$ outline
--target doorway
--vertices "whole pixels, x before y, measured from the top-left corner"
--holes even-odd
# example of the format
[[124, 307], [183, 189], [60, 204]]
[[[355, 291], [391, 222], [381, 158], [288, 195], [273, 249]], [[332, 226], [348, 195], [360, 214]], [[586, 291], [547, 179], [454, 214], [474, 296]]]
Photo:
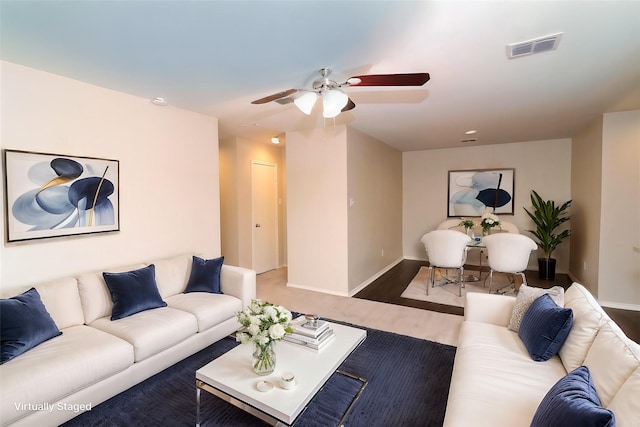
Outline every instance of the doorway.
[[278, 268], [278, 205], [277, 182], [277, 166], [274, 164], [252, 161], [251, 168], [252, 214], [252, 267], [258, 274]]

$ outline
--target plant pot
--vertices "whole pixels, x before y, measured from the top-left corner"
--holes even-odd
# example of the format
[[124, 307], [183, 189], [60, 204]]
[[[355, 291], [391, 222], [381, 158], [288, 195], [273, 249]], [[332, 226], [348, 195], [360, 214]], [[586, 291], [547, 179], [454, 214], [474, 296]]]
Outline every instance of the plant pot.
[[548, 258], [538, 258], [539, 274], [539, 278], [543, 280], [553, 280], [555, 277], [556, 259], [552, 258], [546, 259]]

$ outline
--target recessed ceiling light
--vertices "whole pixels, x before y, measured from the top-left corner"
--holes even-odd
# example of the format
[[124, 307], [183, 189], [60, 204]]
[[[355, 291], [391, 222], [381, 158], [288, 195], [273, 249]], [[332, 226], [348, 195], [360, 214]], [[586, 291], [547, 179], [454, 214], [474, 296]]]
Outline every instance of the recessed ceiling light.
[[154, 105], [161, 106], [167, 106], [168, 104], [167, 100], [165, 98], [159, 97], [157, 97], [151, 100], [151, 101]]
[[464, 133], [467, 135], [472, 135], [476, 133], [478, 131], [476, 130], [469, 130]]
[[275, 144], [280, 144], [280, 141], [278, 137], [272, 137], [271, 140], [272, 143]]

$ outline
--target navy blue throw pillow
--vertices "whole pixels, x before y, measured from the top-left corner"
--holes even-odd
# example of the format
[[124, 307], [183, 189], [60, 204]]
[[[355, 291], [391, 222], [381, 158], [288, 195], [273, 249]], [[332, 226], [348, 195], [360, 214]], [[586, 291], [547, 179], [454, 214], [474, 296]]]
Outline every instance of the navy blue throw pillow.
[[202, 259], [196, 256], [193, 256], [192, 270], [184, 293], [197, 292], [204, 292], [222, 294], [220, 283], [221, 268], [225, 257], [221, 257], [209, 260]]
[[581, 366], [558, 381], [547, 393], [538, 407], [531, 423], [531, 427], [615, 427], [616, 423], [614, 413], [602, 407], [589, 371], [586, 366]]
[[103, 276], [110, 292], [113, 305], [111, 320], [121, 319], [142, 311], [167, 306], [166, 302], [163, 301], [156, 284], [155, 275], [155, 264], [137, 270], [121, 273], [113, 273], [103, 272]]
[[46, 309], [38, 292], [34, 287], [22, 294], [8, 299], [0, 299], [0, 340], [1, 364], [6, 362], [29, 350], [45, 341], [62, 334]]
[[556, 354], [564, 343], [571, 329], [573, 322], [573, 316], [571, 308], [561, 308], [554, 302], [548, 294], [545, 294], [535, 300], [524, 314], [518, 334], [525, 345], [532, 359], [536, 361], [544, 361], [548, 360]]

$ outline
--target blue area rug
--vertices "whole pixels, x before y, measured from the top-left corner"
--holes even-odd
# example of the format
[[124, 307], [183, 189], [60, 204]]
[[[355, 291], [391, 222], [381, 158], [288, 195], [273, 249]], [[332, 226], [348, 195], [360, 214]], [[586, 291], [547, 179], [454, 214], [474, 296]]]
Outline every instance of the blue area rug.
[[[343, 363], [340, 369], [368, 380], [368, 384], [352, 409], [344, 424], [349, 427], [406, 426], [442, 426], [456, 347], [372, 329], [367, 329], [367, 338]], [[109, 426], [195, 426], [195, 370], [239, 344], [230, 338], [225, 338], [124, 392], [66, 423], [65, 427]], [[301, 427], [319, 427], [336, 426], [361, 386], [361, 382], [339, 374], [334, 374], [297, 419], [295, 425]], [[266, 424], [241, 410], [207, 393], [202, 391], [202, 426], [262, 426]]]

